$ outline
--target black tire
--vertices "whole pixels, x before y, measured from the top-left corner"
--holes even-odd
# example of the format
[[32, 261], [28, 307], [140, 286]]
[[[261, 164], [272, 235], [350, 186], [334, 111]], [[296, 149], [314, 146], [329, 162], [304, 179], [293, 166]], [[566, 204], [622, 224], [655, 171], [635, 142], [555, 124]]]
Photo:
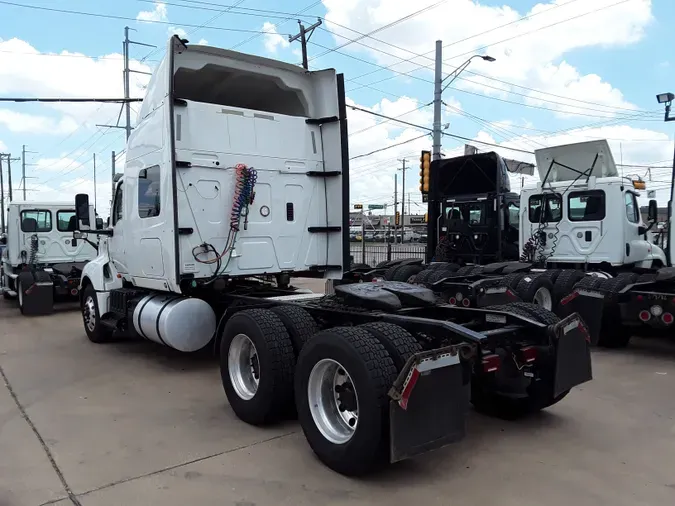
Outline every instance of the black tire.
[[581, 289], [599, 289], [606, 280], [595, 276], [587, 275], [582, 279], [574, 285], [574, 288]]
[[279, 305], [271, 308], [271, 311], [277, 315], [284, 325], [290, 337], [295, 355], [297, 357], [305, 343], [315, 334], [320, 330], [317, 323], [307, 311], [301, 307], [289, 305]]
[[431, 272], [426, 279], [426, 283], [431, 284], [435, 283], [445, 278], [450, 277], [455, 275], [456, 273], [451, 271], [447, 271], [442, 269], [436, 269]]
[[411, 277], [416, 275], [423, 270], [423, 266], [419, 265], [403, 265], [396, 269], [391, 279], [393, 281], [407, 282]]
[[544, 294], [548, 293], [548, 302], [550, 306], [545, 308], [552, 311], [555, 307], [555, 303], [553, 294], [554, 286], [550, 279], [544, 276], [534, 275], [525, 275], [519, 282], [515, 290], [519, 297], [525, 302], [536, 303], [535, 298], [538, 291]]
[[[293, 377], [295, 358], [291, 339], [280, 317], [270, 309], [256, 309], [243, 310], [234, 314], [226, 323], [220, 345], [220, 367], [222, 384], [231, 407], [237, 416], [245, 422], [254, 425], [260, 425], [272, 422], [284, 416], [293, 401]], [[258, 384], [252, 397], [247, 399], [239, 395], [231, 379], [229, 364], [229, 351], [234, 339], [242, 333], [255, 345], [254, 363], [258, 364]]]
[[26, 295], [26, 291], [32, 286], [35, 281], [35, 279], [32, 273], [28, 271], [21, 271], [16, 280], [16, 290], [18, 297], [19, 308], [21, 313], [25, 315], [24, 304], [24, 298]]
[[474, 265], [468, 265], [460, 268], [456, 271], [457, 275], [462, 276], [469, 276], [475, 270], [476, 266]]
[[526, 274], [518, 272], [519, 273], [512, 273], [507, 275], [503, 278], [499, 284], [502, 286], [505, 286], [515, 291], [518, 284]]
[[556, 305], [559, 304], [561, 300], [572, 292], [576, 283], [585, 276], [583, 272], [576, 270], [563, 270], [558, 276], [554, 285], [554, 298]]
[[448, 270], [454, 272], [460, 269], [460, 267], [458, 264], [449, 262], [433, 262], [426, 267], [432, 270], [441, 269]]
[[403, 265], [399, 264], [393, 266], [388, 268], [385, 272], [383, 276], [384, 279], [389, 281], [393, 280], [393, 278], [396, 272], [399, 268], [403, 267]]
[[[388, 414], [389, 400], [387, 394], [397, 375], [395, 364], [383, 345], [366, 330], [358, 327], [338, 327], [319, 332], [303, 349], [298, 359], [295, 378], [295, 392], [299, 422], [310, 446], [319, 459], [328, 467], [341, 474], [353, 476], [363, 475], [379, 469], [388, 462], [389, 448], [388, 428], [389, 420]], [[340, 444], [332, 442], [324, 436], [317, 426], [311, 413], [308, 389], [310, 375], [315, 365], [324, 359], [336, 361], [347, 373], [352, 380], [353, 389], [358, 399], [358, 422], [350, 439]]]
[[556, 281], [559, 276], [563, 271], [564, 270], [558, 269], [552, 269], [537, 274], [540, 276], [543, 276], [547, 278], [555, 285]]
[[[88, 284], [83, 290], [81, 300], [81, 310], [85, 332], [89, 340], [94, 343], [99, 344], [109, 342], [112, 338], [112, 332], [101, 324], [100, 313], [96, 293], [92, 285]], [[89, 314], [93, 320], [93, 327], [87, 324]]]
[[426, 283], [427, 282], [429, 277], [435, 272], [435, 269], [431, 269], [427, 268], [422, 271], [415, 276], [415, 283], [422, 284]]
[[628, 285], [635, 282], [638, 278], [637, 274], [629, 273], [623, 273], [614, 278], [603, 280], [599, 287], [604, 293], [604, 307], [601, 329], [597, 344], [600, 347], [617, 349], [626, 347], [629, 343], [632, 336], [632, 328], [621, 325], [621, 317], [618, 302], [620, 291]]
[[518, 308], [529, 314], [532, 318], [541, 323], [548, 325], [553, 325], [559, 322], [560, 318], [553, 312], [539, 305], [525, 302], [515, 302], [504, 305], [505, 310], [509, 310], [509, 308]]
[[398, 372], [400, 372], [408, 359], [416, 353], [422, 351], [422, 346], [407, 330], [397, 325], [384, 322], [372, 322], [357, 326], [366, 330], [383, 345], [391, 357]]

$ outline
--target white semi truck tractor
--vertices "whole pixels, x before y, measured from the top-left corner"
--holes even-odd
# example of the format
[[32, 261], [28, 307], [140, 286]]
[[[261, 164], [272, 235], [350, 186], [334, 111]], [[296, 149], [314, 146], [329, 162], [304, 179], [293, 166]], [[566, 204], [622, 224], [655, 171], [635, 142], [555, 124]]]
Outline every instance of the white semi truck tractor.
[[[592, 378], [587, 328], [577, 313], [561, 319], [533, 305], [468, 310], [438, 303], [432, 290], [400, 282], [349, 283], [349, 163], [344, 78], [333, 70], [309, 71], [281, 62], [217, 48], [193, 45], [174, 36], [148, 87], [135, 128], [128, 141], [124, 171], [115, 189], [109, 228], [90, 231], [87, 195], [76, 196], [80, 226], [76, 238], [93, 233], [100, 235], [99, 256], [84, 267], [81, 283], [82, 317], [86, 334], [95, 344], [128, 337], [145, 339], [188, 353], [212, 346], [219, 357], [222, 384], [231, 408], [241, 420], [255, 425], [271, 423], [295, 411], [310, 446], [324, 464], [343, 474], [358, 475], [457, 441], [465, 435], [468, 405], [499, 416], [522, 415], [545, 408], [561, 400], [575, 386]], [[300, 293], [291, 286], [297, 276], [339, 281], [332, 295]]]
[[[76, 301], [79, 293], [80, 276], [85, 263], [97, 256], [96, 243], [74, 239], [73, 234], [77, 227], [76, 213], [72, 202], [28, 201], [14, 201], [9, 203], [7, 210], [7, 234], [0, 240], [5, 243], [0, 256], [0, 289], [5, 299], [17, 299], [20, 311], [25, 315], [43, 315], [52, 313], [55, 301]], [[90, 205], [86, 211], [92, 223], [96, 221], [94, 208]]]

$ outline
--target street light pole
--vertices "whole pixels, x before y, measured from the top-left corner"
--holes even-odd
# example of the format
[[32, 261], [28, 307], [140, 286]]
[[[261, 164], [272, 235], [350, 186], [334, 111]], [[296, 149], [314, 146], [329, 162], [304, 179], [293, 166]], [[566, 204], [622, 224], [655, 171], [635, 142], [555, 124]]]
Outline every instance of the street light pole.
[[[666, 247], [666, 255], [668, 263], [672, 266], [673, 264], [672, 246], [673, 242], [673, 231], [672, 214], [673, 200], [675, 196], [675, 147], [674, 149], [671, 178], [670, 198], [668, 204], [668, 241]], [[664, 121], [666, 122], [675, 121], [675, 117], [670, 116], [671, 105], [673, 100], [675, 100], [675, 94], [671, 93], [665, 93], [657, 95], [657, 101], [660, 103], [665, 104], [665, 110]]]
[[[459, 66], [450, 74], [444, 78], [442, 76], [442, 67], [443, 63], [442, 54], [442, 41], [438, 40], [436, 44], [435, 70], [434, 85], [434, 114], [432, 134], [433, 132], [432, 161], [441, 159], [441, 137], [442, 133], [441, 124], [441, 116], [442, 94], [445, 89], [466, 69], [474, 58], [479, 58], [489, 62], [494, 62], [495, 58], [485, 55], [474, 55]], [[443, 83], [448, 77], [453, 77], [446, 83], [443, 87]]]

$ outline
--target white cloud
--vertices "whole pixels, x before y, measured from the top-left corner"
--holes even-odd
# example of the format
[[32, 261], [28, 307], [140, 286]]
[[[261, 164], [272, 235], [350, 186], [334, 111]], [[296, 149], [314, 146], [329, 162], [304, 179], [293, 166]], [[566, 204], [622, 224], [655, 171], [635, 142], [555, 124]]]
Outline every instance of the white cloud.
[[[0, 94], [33, 97], [91, 98], [96, 97], [112, 98], [123, 97], [122, 62], [122, 54], [111, 54], [92, 59], [80, 53], [65, 51], [58, 53], [42, 53], [27, 42], [15, 38], [0, 42]], [[120, 108], [119, 104], [81, 103], [53, 103], [36, 106], [58, 111], [75, 120], [78, 126], [82, 125], [87, 126], [97, 123], [108, 123], [116, 119]], [[150, 79], [147, 75], [132, 73], [130, 79], [131, 97], [144, 97], [144, 87]], [[130, 65], [132, 69], [147, 72], [152, 70], [147, 64], [143, 64], [135, 60], [131, 60]], [[59, 120], [55, 123], [67, 128], [69, 123], [63, 123]]]
[[179, 27], [176, 27], [172, 26], [168, 28], [168, 32], [169, 36], [176, 35], [181, 38], [187, 38], [187, 32], [183, 29]]
[[197, 44], [200, 45], [208, 45], [208, 40], [201, 38], [198, 42]]
[[262, 31], [265, 32], [264, 39], [264, 44], [265, 48], [268, 52], [273, 54], [277, 53], [279, 48], [287, 48], [290, 44], [287, 39], [278, 33], [277, 29], [275, 24], [269, 22], [265, 22], [262, 27]]
[[140, 11], [135, 19], [142, 22], [144, 21], [146, 22], [167, 21], [167, 9], [166, 4], [160, 1], [156, 1], [153, 10], [149, 11]]
[[69, 116], [65, 116], [58, 120], [51, 117], [27, 114], [5, 109], [0, 109], [0, 124], [12, 132], [17, 133], [43, 134], [54, 135], [61, 135], [70, 133], [76, 130], [79, 126], [78, 122], [73, 118]]
[[[618, 4], [613, 0], [596, 0], [592, 2], [557, 0], [537, 4], [528, 12], [520, 12], [508, 6], [486, 6], [474, 0], [456, 0], [443, 3], [405, 21], [378, 32], [376, 37], [385, 43], [368, 38], [363, 41], [374, 49], [351, 43], [343, 50], [365, 52], [379, 64], [387, 66], [399, 62], [393, 69], [400, 72], [408, 72], [420, 66], [433, 67], [433, 50], [437, 39], [444, 41], [445, 72], [450, 72], [474, 53], [488, 54], [498, 59], [492, 63], [475, 60], [454, 86], [499, 95], [509, 91], [524, 91], [470, 74], [476, 72], [487, 76], [576, 99], [594, 102], [600, 99], [600, 104], [611, 107], [634, 108], [617, 90], [597, 76], [583, 74], [567, 63], [558, 61], [565, 55], [577, 49], [619, 47], [634, 43], [642, 39], [646, 28], [652, 20], [651, 0], [635, 0]], [[354, 39], [354, 33], [338, 26], [346, 25], [361, 33], [368, 33], [437, 1], [426, 0], [412, 4], [401, 2], [324, 0], [327, 27], [333, 32]], [[554, 104], [556, 109], [564, 113], [580, 110]], [[383, 77], [383, 72], [366, 78], [365, 82], [373, 82]], [[563, 99], [539, 96], [539, 101], [551, 100], [569, 103]], [[336, 36], [336, 44], [344, 44], [346, 39]], [[523, 101], [522, 97], [509, 95], [512, 100]], [[412, 58], [410, 63], [400, 63], [400, 59]], [[589, 104], [572, 103], [582, 107], [594, 107]], [[431, 78], [433, 70], [427, 70], [426, 77]], [[414, 75], [425, 76], [420, 70]], [[427, 57], [413, 57], [414, 53]]]

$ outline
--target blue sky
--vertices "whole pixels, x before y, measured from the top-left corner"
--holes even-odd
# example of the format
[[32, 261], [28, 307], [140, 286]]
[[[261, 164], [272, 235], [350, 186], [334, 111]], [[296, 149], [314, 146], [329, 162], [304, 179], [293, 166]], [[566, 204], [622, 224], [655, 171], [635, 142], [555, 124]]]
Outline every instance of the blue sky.
[[[324, 23], [310, 38], [310, 69], [333, 67], [346, 75], [348, 99], [359, 106], [393, 116], [428, 127], [431, 123], [432, 71], [434, 40], [444, 41], [444, 70], [447, 74], [473, 54], [489, 54], [498, 60], [492, 64], [478, 59], [444, 93], [444, 119], [450, 133], [503, 146], [496, 149], [508, 157], [531, 160], [531, 156], [506, 147], [530, 151], [543, 146], [608, 137], [618, 164], [654, 166], [652, 188], [664, 188], [672, 155], [672, 124], [662, 123], [663, 111], [653, 97], [659, 92], [674, 90], [675, 57], [667, 50], [675, 45], [675, 34], [667, 29], [675, 18], [675, 3], [664, 0], [557, 0], [537, 2], [523, 0], [485, 1], [459, 0], [408, 2], [400, 0], [289, 0], [282, 5], [263, 0], [95, 0], [15, 0], [0, 3], [0, 96], [122, 96], [121, 45], [125, 25], [133, 29], [132, 38], [159, 48], [132, 47], [133, 68], [150, 71], [160, 58], [170, 32], [186, 33], [189, 40], [299, 63], [299, 45], [287, 43], [287, 34], [296, 33], [298, 16], [309, 25], [321, 17]], [[96, 124], [116, 120], [116, 106], [19, 104], [1, 103], [0, 108], [0, 149], [18, 156], [24, 143], [31, 152], [28, 158], [28, 199], [69, 198], [77, 191], [93, 192], [93, 154], [98, 155], [98, 207], [108, 207], [111, 150], [123, 151], [123, 130], [96, 128]], [[350, 112], [350, 152], [353, 157], [387, 146], [392, 148], [352, 161], [352, 201], [387, 203], [393, 201], [393, 177], [404, 156], [413, 169], [407, 172], [411, 202], [418, 202], [416, 161], [420, 149], [429, 149], [431, 142], [427, 137], [396, 146], [425, 132], [391, 122], [382, 124], [369, 114]], [[445, 137], [444, 154], [457, 154], [464, 142]], [[131, 92], [140, 97], [146, 77], [135, 74]], [[19, 162], [13, 164], [14, 188], [19, 185]], [[624, 167], [628, 173], [646, 174], [645, 167]], [[494, 148], [476, 143], [482, 151]]]

